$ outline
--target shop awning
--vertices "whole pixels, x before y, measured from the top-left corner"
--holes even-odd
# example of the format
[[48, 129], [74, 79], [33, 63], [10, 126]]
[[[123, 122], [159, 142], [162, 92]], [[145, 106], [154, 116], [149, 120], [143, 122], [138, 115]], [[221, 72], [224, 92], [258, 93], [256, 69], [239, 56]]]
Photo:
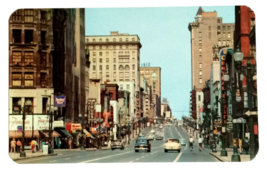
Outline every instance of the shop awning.
[[[33, 135], [32, 135], [32, 131], [28, 131], [28, 130], [24, 132], [25, 136], [24, 134], [25, 138], [31, 138], [33, 136], [34, 137], [39, 137], [39, 134], [38, 130], [33, 130]], [[22, 132], [14, 131], [9, 131], [9, 138], [22, 138]]]
[[54, 130], [58, 132], [62, 137], [73, 137], [70, 133], [63, 128], [54, 128]]
[[91, 137], [89, 138], [96, 139], [91, 135], [93, 134], [89, 133], [86, 129], [83, 129], [83, 131], [86, 135], [86, 137]]
[[[52, 133], [52, 137], [60, 137], [61, 136], [58, 132], [54, 131]], [[45, 135], [45, 137], [49, 137], [49, 131], [40, 131], [41, 133]]]

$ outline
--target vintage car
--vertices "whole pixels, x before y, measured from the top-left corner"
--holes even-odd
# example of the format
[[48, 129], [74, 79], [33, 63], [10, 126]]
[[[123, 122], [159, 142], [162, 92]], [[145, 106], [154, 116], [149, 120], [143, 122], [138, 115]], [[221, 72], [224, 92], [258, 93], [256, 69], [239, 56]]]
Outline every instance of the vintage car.
[[155, 134], [155, 130], [153, 129], [149, 132]]
[[163, 138], [163, 134], [159, 133], [157, 135], [156, 133], [155, 139], [158, 140], [162, 140]]
[[149, 140], [154, 140], [154, 135], [152, 134], [147, 134], [146, 138]]
[[164, 150], [165, 152], [172, 151], [176, 151], [180, 152], [181, 150], [181, 144], [178, 139], [170, 138], [168, 138], [164, 144]]
[[186, 145], [186, 141], [183, 139], [179, 139], [180, 142], [182, 146], [185, 146]]
[[111, 150], [118, 149], [124, 150], [123, 149], [125, 148], [125, 144], [123, 140], [119, 139], [115, 140], [111, 143]]
[[139, 152], [139, 150], [144, 150], [148, 152], [151, 152], [151, 145], [149, 141], [149, 140], [144, 137], [139, 137], [136, 141], [135, 148], [135, 152]]

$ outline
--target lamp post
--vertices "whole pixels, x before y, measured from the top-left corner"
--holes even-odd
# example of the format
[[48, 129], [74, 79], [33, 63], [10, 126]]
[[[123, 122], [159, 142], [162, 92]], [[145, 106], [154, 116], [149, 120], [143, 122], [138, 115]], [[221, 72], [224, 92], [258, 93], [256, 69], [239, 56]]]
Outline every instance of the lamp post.
[[[26, 154], [24, 150], [25, 143], [24, 138], [25, 140], [25, 116], [26, 110], [28, 114], [30, 111], [30, 107], [32, 106], [32, 102], [29, 100], [27, 100], [25, 105], [25, 102], [24, 105], [21, 109], [21, 110], [23, 113], [23, 118], [22, 116], [23, 123], [22, 138], [22, 151], [20, 153], [20, 157], [26, 157]], [[18, 104], [21, 108], [21, 100], [20, 101], [19, 99]]]
[[84, 147], [84, 142], [83, 129], [83, 124], [84, 118], [81, 113], [80, 115], [79, 113], [79, 118], [81, 118], [81, 123], [82, 127], [81, 134], [81, 150], [85, 150]]
[[[52, 130], [53, 118], [55, 115], [55, 113], [58, 109], [58, 107], [54, 107], [52, 110], [51, 106], [53, 105], [47, 105], [47, 112], [49, 115], [49, 139], [51, 142], [51, 144], [49, 148], [50, 149], [49, 154], [53, 154], [54, 153], [53, 150], [52, 141], [53, 143], [52, 136]], [[51, 100], [51, 97], [50, 98]]]
[[101, 130], [100, 132], [101, 128], [101, 124], [103, 121], [103, 119], [101, 118], [99, 118], [96, 120], [99, 125], [98, 128], [99, 126], [98, 137], [98, 149], [100, 149], [100, 137], [101, 139], [100, 134]]

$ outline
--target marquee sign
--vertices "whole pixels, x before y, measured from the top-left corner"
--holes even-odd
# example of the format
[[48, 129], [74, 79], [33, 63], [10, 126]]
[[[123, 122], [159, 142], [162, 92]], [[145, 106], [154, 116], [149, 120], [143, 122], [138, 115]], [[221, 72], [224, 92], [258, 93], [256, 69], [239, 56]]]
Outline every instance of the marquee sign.
[[65, 107], [66, 105], [66, 96], [64, 95], [58, 95], [60, 96], [55, 96], [54, 101], [55, 99], [55, 107]]

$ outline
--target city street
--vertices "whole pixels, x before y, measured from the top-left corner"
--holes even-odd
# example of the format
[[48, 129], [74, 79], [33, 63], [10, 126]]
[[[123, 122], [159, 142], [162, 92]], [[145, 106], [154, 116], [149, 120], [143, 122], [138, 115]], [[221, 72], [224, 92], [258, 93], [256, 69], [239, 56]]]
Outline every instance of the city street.
[[[192, 152], [189, 150], [188, 145], [182, 147], [182, 150], [179, 154], [177, 151], [173, 152], [169, 152], [165, 153], [163, 147], [166, 138], [184, 138], [188, 142], [189, 135], [186, 133], [182, 127], [164, 127], [163, 131], [165, 139], [161, 140], [155, 140], [151, 141], [152, 148], [151, 152], [135, 152], [134, 150], [135, 140], [132, 140], [128, 146], [123, 150], [105, 150], [89, 151], [85, 151], [57, 150], [54, 152], [59, 154], [56, 156], [52, 156], [21, 160], [15, 162], [22, 164], [33, 163], [37, 164], [48, 163], [128, 163], [151, 162], [218, 162], [218, 160], [209, 154], [210, 149], [200, 152], [198, 149], [198, 145], [196, 140], [194, 144], [194, 148]], [[142, 132], [145, 136], [151, 129], [147, 127]]]

